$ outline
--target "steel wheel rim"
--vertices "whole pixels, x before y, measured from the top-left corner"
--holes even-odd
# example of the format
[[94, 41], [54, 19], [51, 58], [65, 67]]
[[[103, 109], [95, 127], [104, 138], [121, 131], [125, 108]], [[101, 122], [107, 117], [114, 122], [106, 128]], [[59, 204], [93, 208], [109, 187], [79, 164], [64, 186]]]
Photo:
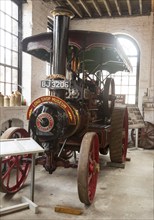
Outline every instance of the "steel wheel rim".
[[97, 151], [98, 153], [98, 140], [96, 134], [94, 137], [94, 141], [92, 143], [89, 156], [89, 162], [88, 167], [89, 167], [88, 184], [88, 192], [90, 201], [92, 202], [94, 198], [96, 189], [98, 174], [97, 165], [99, 161], [99, 157]]
[[[28, 175], [30, 168], [30, 164], [29, 159], [30, 161], [32, 156], [31, 154], [28, 154], [24, 155], [8, 156], [4, 158], [2, 158], [0, 166], [0, 176], [1, 182], [0, 187], [0, 191], [7, 193], [13, 193], [17, 192], [21, 188], [25, 181]], [[21, 128], [15, 128], [13, 127], [4, 132], [1, 138], [4, 139], [10, 139], [16, 136], [16, 137], [20, 138], [29, 137], [28, 133], [25, 129]]]
[[128, 113], [127, 108], [114, 108], [114, 109], [111, 120], [111, 131], [109, 145], [110, 158], [112, 162], [119, 163], [125, 162], [126, 158], [128, 143]]
[[77, 176], [78, 184], [78, 190], [79, 198], [81, 202], [87, 205], [89, 205], [93, 202], [96, 190], [98, 176], [99, 166], [99, 143], [97, 134], [94, 132], [89, 132], [87, 133], [86, 133], [82, 141], [81, 145], [79, 161], [78, 168], [78, 178]]

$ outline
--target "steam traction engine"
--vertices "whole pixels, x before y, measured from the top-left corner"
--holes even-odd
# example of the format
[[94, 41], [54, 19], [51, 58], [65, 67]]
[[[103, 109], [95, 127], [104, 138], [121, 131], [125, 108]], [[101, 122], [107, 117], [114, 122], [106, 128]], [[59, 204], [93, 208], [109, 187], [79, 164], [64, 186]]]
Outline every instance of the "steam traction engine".
[[[71, 167], [78, 167], [77, 177], [78, 191], [80, 201], [88, 205], [92, 203], [95, 193], [99, 168], [99, 153], [103, 154], [107, 154], [109, 149], [110, 157], [112, 162], [121, 163], [125, 161], [127, 151], [128, 123], [127, 108], [114, 108], [115, 94], [115, 90], [114, 81], [111, 77], [103, 78], [103, 70], [108, 71], [109, 75], [118, 71], [130, 70], [129, 64], [115, 37], [112, 34], [86, 31], [68, 31], [70, 17], [73, 17], [72, 12], [63, 8], [57, 8], [52, 11], [53, 21], [53, 32], [45, 33], [23, 39], [23, 51], [35, 56], [43, 60], [51, 63], [52, 67], [51, 73], [46, 79], [41, 81], [41, 86], [49, 89], [49, 95], [40, 97], [32, 102], [29, 108], [27, 115], [29, 122], [29, 130], [28, 132], [21, 128], [9, 128], [2, 136], [2, 138], [13, 138], [30, 136], [44, 148], [44, 154], [39, 156], [36, 163], [42, 164], [47, 171], [51, 174], [58, 166]], [[30, 155], [4, 158], [1, 164], [1, 191], [11, 193], [19, 190], [27, 177], [30, 165], [31, 154]], [[13, 169], [17, 169], [16, 180], [13, 185], [10, 177]], [[76, 158], [76, 152], [79, 152], [79, 159]]]

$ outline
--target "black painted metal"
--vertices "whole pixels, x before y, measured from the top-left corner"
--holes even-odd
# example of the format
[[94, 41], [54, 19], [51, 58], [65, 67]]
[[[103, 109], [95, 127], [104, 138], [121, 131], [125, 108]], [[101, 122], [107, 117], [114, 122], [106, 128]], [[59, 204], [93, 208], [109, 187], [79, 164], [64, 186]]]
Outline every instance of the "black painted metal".
[[66, 72], [66, 57], [68, 41], [68, 36], [69, 20], [70, 18], [66, 16], [63, 16], [59, 15], [54, 17], [53, 36], [53, 74], [59, 74], [65, 76]]

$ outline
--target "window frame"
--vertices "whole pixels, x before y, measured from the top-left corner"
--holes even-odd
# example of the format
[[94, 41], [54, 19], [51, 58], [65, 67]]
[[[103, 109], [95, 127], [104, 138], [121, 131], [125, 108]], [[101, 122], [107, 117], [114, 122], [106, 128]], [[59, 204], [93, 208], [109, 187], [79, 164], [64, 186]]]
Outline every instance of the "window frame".
[[[4, 90], [0, 92], [4, 93], [4, 95], [8, 95], [10, 94], [6, 94], [6, 88], [10, 83], [10, 87], [11, 91], [13, 90], [13, 86], [14, 86], [12, 75], [12, 71], [16, 69], [17, 71], [17, 79], [16, 81], [17, 85], [16, 87], [18, 91], [22, 92], [22, 48], [21, 44], [22, 36], [22, 1], [14, 0], [9, 0], [13, 3], [17, 5], [18, 9], [18, 16], [17, 20], [18, 24], [18, 29], [17, 40], [18, 48], [16, 52], [17, 54], [18, 60], [17, 64], [17, 68], [14, 67], [12, 63], [12, 51], [13, 53], [12, 46], [13, 42], [11, 42], [11, 49], [8, 50], [11, 51], [11, 64], [9, 65], [5, 64], [7, 63], [5, 62], [0, 63], [0, 67], [4, 67], [5, 68], [8, 66], [9, 69], [10, 67], [11, 73], [11, 79], [9, 83], [6, 80], [6, 71], [5, 69], [4, 75], [4, 83], [3, 81], [4, 86]], [[15, 19], [9, 13], [9, 18], [11, 18], [11, 22]], [[13, 35], [14, 36], [12, 29], [10, 33], [10, 36], [11, 34], [11, 40]], [[4, 44], [3, 48], [6, 50], [6, 44]], [[2, 14], [3, 12], [5, 17], [7, 14], [4, 12], [2, 10]], [[10, 32], [6, 32], [8, 31], [4, 29], [5, 34]], [[4, 60], [6, 56], [6, 51], [4, 56]], [[1, 82], [0, 82], [1, 85], [3, 83]], [[3, 29], [2, 27], [1, 30], [3, 30]], [[7, 5], [7, 2], [6, 3]]]
[[[116, 34], [114, 35], [118, 38], [116, 39], [121, 38], [123, 38], [130, 41], [134, 46], [136, 49], [137, 53], [136, 57], [135, 54], [134, 56], [128, 56], [128, 59], [132, 57], [135, 57], [137, 58], [136, 65], [136, 81], [135, 88], [136, 86], [135, 97], [135, 104], [133, 104], [125, 103], [128, 105], [138, 105], [139, 88], [139, 78], [140, 62], [140, 50], [138, 45], [136, 41], [131, 36], [124, 34]], [[131, 86], [130, 84], [129, 86]], [[128, 75], [129, 77], [129, 74]]]

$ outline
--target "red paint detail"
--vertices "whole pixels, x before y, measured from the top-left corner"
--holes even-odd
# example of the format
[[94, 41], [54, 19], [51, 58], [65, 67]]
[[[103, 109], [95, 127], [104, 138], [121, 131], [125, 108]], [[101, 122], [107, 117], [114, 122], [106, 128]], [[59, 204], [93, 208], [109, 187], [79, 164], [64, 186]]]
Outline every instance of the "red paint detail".
[[27, 120], [29, 120], [32, 113], [35, 108], [39, 105], [46, 102], [50, 103], [54, 103], [56, 104], [64, 110], [68, 117], [69, 123], [70, 124], [75, 125], [76, 123], [76, 118], [72, 109], [66, 102], [58, 97], [54, 96], [44, 96], [40, 97], [33, 101], [29, 107], [28, 111], [27, 112]]
[[[39, 115], [38, 116], [36, 120], [36, 125], [39, 130], [43, 132], [48, 132], [52, 129], [54, 125], [54, 121], [52, 116], [48, 113], [42, 113]], [[44, 127], [44, 126], [41, 125], [41, 120], [44, 119], [45, 117], [48, 121], [48, 125]]]
[[98, 171], [95, 169], [94, 168], [95, 164], [99, 164], [99, 147], [98, 138], [96, 134], [93, 139], [93, 141], [91, 145], [91, 149], [89, 157], [89, 172], [88, 176], [89, 174], [88, 181], [88, 188], [89, 200], [92, 201], [93, 201], [95, 194], [97, 182], [98, 176]]

